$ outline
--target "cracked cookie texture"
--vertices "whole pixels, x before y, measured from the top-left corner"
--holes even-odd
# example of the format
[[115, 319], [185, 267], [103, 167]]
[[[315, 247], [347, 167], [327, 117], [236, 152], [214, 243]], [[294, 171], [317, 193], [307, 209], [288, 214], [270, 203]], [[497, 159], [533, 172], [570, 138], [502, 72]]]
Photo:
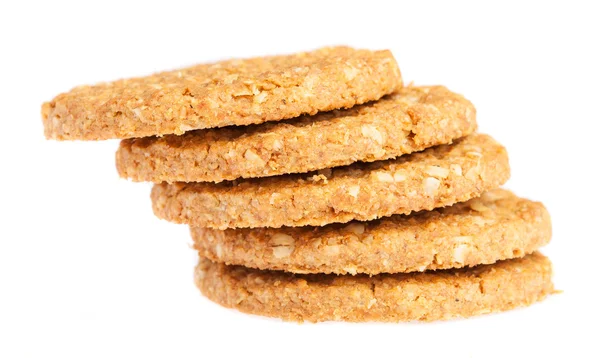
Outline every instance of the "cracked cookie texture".
[[407, 214], [414, 211], [430, 210], [468, 200], [480, 195], [485, 191], [499, 187], [509, 178], [510, 172], [506, 149], [490, 137], [482, 134], [473, 134], [457, 141], [451, 145], [442, 145], [391, 160], [356, 164], [304, 174], [298, 174], [218, 183], [193, 183], [155, 184], [151, 194], [154, 212], [157, 216], [174, 222], [219, 229], [251, 227], [320, 226], [337, 222], [344, 223], [353, 220], [365, 221], [396, 214]]
[[488, 313], [504, 311], [532, 304], [543, 299], [554, 291], [551, 263], [547, 258], [537, 252], [524, 257], [469, 268], [413, 273], [382, 274], [374, 276], [360, 275], [355, 276], [345, 275], [310, 274], [302, 275], [276, 271], [264, 271], [237, 266], [214, 263], [202, 257], [195, 271], [195, 281], [201, 292], [211, 300], [221, 305], [247, 313], [280, 318], [284, 320], [317, 322], [322, 321], [349, 321], [353, 322], [374, 321], [398, 322], [403, 321], [431, 321], [474, 316]]
[[142, 77], [121, 80], [89, 86], [79, 86], [42, 105], [42, 116], [46, 138], [61, 140], [96, 140], [116, 138], [120, 139], [170, 134], [181, 134], [190, 130], [277, 121], [306, 114], [313, 115], [318, 112], [350, 107], [380, 98], [402, 88], [402, 78], [396, 62], [390, 51], [359, 50], [346, 47], [329, 47], [313, 51], [287, 55], [228, 60], [209, 64], [204, 64]]
[[497, 189], [486, 192], [480, 197], [448, 207], [405, 215], [397, 215], [368, 222], [352, 222], [348, 224], [333, 224], [322, 227], [303, 227], [272, 229], [267, 228], [218, 230], [195, 227], [190, 228], [195, 247], [200, 254], [214, 262], [271, 270], [281, 270], [296, 273], [374, 274], [447, 269], [493, 263], [500, 260], [515, 258], [530, 254], [549, 242], [551, 238], [551, 223], [549, 214], [542, 204], [517, 197], [507, 190]]
[[442, 86], [419, 87], [409, 86], [379, 100], [345, 110], [337, 110], [291, 120], [244, 127], [232, 127], [188, 132], [180, 136], [172, 135], [123, 140], [116, 155], [117, 168], [120, 175], [135, 181], [168, 182], [218, 182], [243, 178], [272, 176], [291, 173], [301, 173], [351, 164], [358, 161], [369, 162], [388, 159], [423, 150], [436, 145], [447, 144], [476, 130], [476, 110], [470, 101]]

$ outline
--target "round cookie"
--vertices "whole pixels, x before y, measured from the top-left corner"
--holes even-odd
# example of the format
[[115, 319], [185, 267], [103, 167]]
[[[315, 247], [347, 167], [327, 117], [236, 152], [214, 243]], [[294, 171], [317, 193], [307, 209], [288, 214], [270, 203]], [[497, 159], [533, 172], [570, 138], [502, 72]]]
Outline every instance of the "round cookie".
[[177, 70], [159, 73], [149, 76], [122, 80], [90, 86], [79, 86], [66, 93], [61, 94], [41, 106], [46, 138], [62, 140], [93, 140], [117, 138], [128, 138], [170, 134], [181, 134], [189, 130], [276, 121], [293, 117], [341, 108], [347, 108], [380, 98], [402, 87], [402, 80], [397, 64], [390, 51], [378, 51], [358, 50], [346, 47], [333, 47], [289, 55], [236, 59], [194, 66]]
[[468, 100], [442, 86], [412, 87], [403, 88], [381, 100], [344, 110], [325, 112], [288, 121], [268, 123], [246, 127], [232, 127], [188, 132], [180, 136], [173, 135], [123, 140], [116, 155], [117, 168], [121, 176], [135, 181], [168, 182], [216, 182], [245, 178], [272, 176], [291, 173], [301, 173], [351, 164], [357, 161], [369, 162], [388, 159], [415, 152], [437, 145], [450, 143], [454, 140], [472, 133], [476, 130], [475, 108]]
[[323, 170], [318, 172], [218, 183], [193, 183], [155, 184], [151, 194], [154, 213], [159, 217], [175, 222], [218, 229], [252, 227], [321, 226], [336, 222], [344, 223], [353, 220], [365, 221], [395, 214], [407, 214], [413, 211], [429, 210], [468, 200], [501, 185], [508, 179], [510, 172], [506, 150], [489, 136], [481, 134], [475, 134], [458, 140], [455, 144], [438, 146], [416, 153], [391, 160], [368, 163], [356, 163], [349, 166]]
[[359, 322], [366, 321], [430, 321], [472, 316], [493, 312], [505, 311], [521, 306], [525, 306], [541, 300], [554, 291], [551, 275], [551, 262], [538, 252], [524, 257], [470, 268], [420, 273], [384, 274], [374, 276], [360, 275], [356, 276], [315, 274], [311, 275], [299, 275], [277, 271], [262, 271], [243, 267], [220, 264], [201, 258], [195, 272], [195, 281], [202, 293], [216, 303], [248, 313], [281, 318], [285, 320], [318, 322], [331, 320]]
[[376, 274], [446, 269], [492, 263], [501, 260], [524, 256], [533, 252], [549, 242], [551, 237], [551, 223], [549, 214], [542, 204], [517, 197], [507, 190], [497, 189], [485, 193], [479, 198], [432, 211], [417, 212], [408, 216], [396, 215], [369, 222], [353, 222], [349, 224], [333, 224], [322, 227], [303, 227], [272, 229], [267, 228], [218, 230], [195, 227], [190, 228], [195, 247], [201, 255], [215, 262], [271, 270], [282, 270], [295, 273]]

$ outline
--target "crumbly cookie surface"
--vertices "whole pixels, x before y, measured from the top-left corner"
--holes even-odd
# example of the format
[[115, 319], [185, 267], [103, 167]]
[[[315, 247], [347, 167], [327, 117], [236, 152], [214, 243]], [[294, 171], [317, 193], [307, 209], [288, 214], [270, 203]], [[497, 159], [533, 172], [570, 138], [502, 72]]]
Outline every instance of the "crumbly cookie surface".
[[366, 221], [395, 214], [407, 214], [414, 211], [429, 210], [468, 200], [503, 184], [510, 174], [506, 149], [486, 134], [474, 134], [458, 140], [454, 144], [439, 146], [392, 160], [369, 163], [356, 163], [349, 166], [330, 169], [310, 173], [215, 183], [193, 183], [155, 184], [151, 194], [154, 213], [159, 217], [175, 222], [218, 229], [251, 227], [320, 226], [336, 222], [344, 223], [353, 220]]
[[450, 143], [454, 140], [472, 133], [476, 129], [475, 108], [468, 100], [442, 86], [422, 87], [410, 86], [380, 100], [345, 110], [338, 110], [281, 122], [275, 122], [246, 127], [233, 127], [188, 132], [181, 136], [172, 135], [123, 140], [116, 156], [119, 174], [134, 181], [169, 182], [218, 182], [243, 178], [272, 176], [291, 173], [302, 173], [327, 168], [347, 165], [357, 161], [369, 162], [383, 160], [418, 151], [437, 145]]
[[317, 322], [322, 321], [388, 321], [392, 322], [421, 320], [425, 321], [442, 320], [508, 310], [521, 306], [526, 306], [543, 299], [554, 291], [551, 275], [551, 262], [538, 252], [524, 257], [470, 268], [419, 273], [385, 274], [373, 276], [327, 275], [323, 274], [299, 275], [277, 271], [264, 271], [215, 263], [201, 257], [195, 272], [195, 281], [202, 293], [216, 303], [248, 313], [279, 318], [284, 320]]
[[485, 193], [480, 197], [445, 208], [405, 215], [397, 215], [368, 222], [352, 222], [348, 224], [333, 224], [322, 227], [303, 227], [272, 229], [267, 228], [218, 230], [192, 227], [191, 232], [195, 248], [203, 256], [214, 262], [271, 270], [280, 270], [297, 273], [375, 274], [447, 269], [493, 263], [500, 260], [522, 257], [533, 252], [549, 242], [551, 237], [551, 223], [549, 214], [541, 203], [519, 198], [507, 190], [497, 189]]
[[59, 95], [42, 106], [42, 118], [47, 138], [62, 140], [92, 140], [141, 137], [168, 134], [181, 134], [191, 130], [274, 121], [341, 108], [347, 108], [380, 98], [400, 88], [402, 84], [400, 72], [391, 52], [360, 50], [344, 47], [334, 47], [290, 55], [228, 60], [160, 73], [149, 76], [122, 80], [90, 86], [81, 86]]

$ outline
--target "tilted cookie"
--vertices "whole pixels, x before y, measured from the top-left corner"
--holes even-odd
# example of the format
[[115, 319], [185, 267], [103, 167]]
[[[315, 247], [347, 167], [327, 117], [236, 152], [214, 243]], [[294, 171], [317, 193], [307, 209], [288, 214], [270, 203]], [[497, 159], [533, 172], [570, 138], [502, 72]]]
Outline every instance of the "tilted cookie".
[[374, 276], [360, 275], [356, 276], [316, 274], [300, 275], [276, 271], [263, 271], [237, 266], [227, 266], [201, 258], [195, 272], [195, 281], [201, 292], [211, 300], [223, 306], [237, 309], [243, 312], [295, 321], [307, 321], [314, 322], [335, 320], [340, 321], [430, 321], [473, 316], [493, 312], [505, 311], [521, 306], [525, 306], [541, 300], [554, 291], [551, 275], [551, 262], [538, 252], [525, 257], [469, 268], [420, 273], [383, 274]]
[[393, 55], [388, 51], [357, 50], [346, 47], [334, 47], [290, 55], [237, 59], [196, 66], [147, 76], [88, 86], [77, 87], [69, 92], [61, 94], [42, 106], [42, 115], [46, 137], [58, 140], [128, 138], [170, 134], [181, 134], [189, 130], [258, 123], [274, 121], [341, 108], [347, 108], [377, 99], [402, 87], [402, 79]]
[[510, 172], [506, 150], [489, 136], [481, 134], [475, 134], [456, 141], [454, 145], [443, 145], [392, 160], [369, 163], [356, 163], [349, 166], [330, 169], [317, 172], [218, 183], [194, 183], [156, 184], [152, 191], [153, 210], [157, 216], [175, 222], [219, 229], [250, 227], [321, 226], [336, 222], [344, 223], [353, 220], [365, 221], [395, 214], [407, 214], [413, 211], [428, 210], [468, 200], [501, 185], [508, 179]]
[[168, 182], [218, 182], [243, 178], [272, 176], [291, 173], [303, 173], [316, 170], [346, 165], [359, 161], [369, 162], [383, 160], [418, 151], [437, 145], [450, 143], [454, 140], [472, 133], [476, 129], [475, 108], [468, 100], [442, 86], [426, 87], [411, 87], [401, 88], [395, 93], [380, 100], [345, 110], [338, 110], [292, 120], [245, 127], [233, 127], [188, 132], [181, 136], [174, 135], [123, 140], [116, 156], [118, 170], [121, 176], [137, 181]]
[[333, 224], [322, 227], [303, 227], [272, 229], [263, 228], [218, 230], [192, 227], [191, 232], [195, 247], [201, 255], [212, 261], [261, 269], [280, 270], [297, 273], [374, 274], [446, 269], [488, 264], [501, 260], [524, 256], [533, 252], [549, 242], [551, 237], [551, 227], [550, 216], [542, 204], [517, 197], [509, 191], [497, 189], [485, 193], [479, 198], [432, 211], [425, 211], [407, 215], [397, 215], [368, 222], [352, 222], [348, 224]]

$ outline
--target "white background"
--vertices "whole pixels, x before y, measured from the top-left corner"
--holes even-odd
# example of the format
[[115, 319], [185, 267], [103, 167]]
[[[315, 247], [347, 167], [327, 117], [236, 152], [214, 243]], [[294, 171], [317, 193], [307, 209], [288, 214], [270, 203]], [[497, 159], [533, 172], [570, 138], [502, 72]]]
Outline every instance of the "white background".
[[[98, 2], [91, 4], [6, 2], [0, 4], [0, 100], [2, 137], [0, 141], [0, 357], [167, 356], [180, 357], [224, 355], [251, 356], [417, 356], [520, 356], [547, 353], [599, 356], [598, 337], [599, 310], [597, 301], [599, 236], [597, 207], [600, 197], [598, 146], [600, 29], [593, 3], [502, 3], [498, 5], [423, 3], [390, 6], [377, 1], [332, 3], [304, 1], [269, 4], [251, 1], [236, 4], [217, 1], [191, 4], [167, 2], [161, 5]], [[477, 108], [481, 131], [491, 134], [508, 148], [513, 174], [507, 186], [518, 194], [545, 202], [553, 217], [554, 241], [542, 251], [554, 261], [556, 287], [565, 291], [527, 309], [471, 319], [429, 324], [297, 324], [245, 315], [217, 306], [201, 296], [193, 284], [192, 273], [196, 258], [186, 228], [158, 220], [152, 214], [149, 197], [150, 186], [119, 179], [114, 168], [114, 153], [119, 142], [46, 142], [39, 113], [41, 103], [77, 85], [138, 75], [221, 58], [283, 53], [310, 49], [329, 44], [344, 44], [375, 49], [392, 48], [407, 82], [445, 85], [472, 100]]]

